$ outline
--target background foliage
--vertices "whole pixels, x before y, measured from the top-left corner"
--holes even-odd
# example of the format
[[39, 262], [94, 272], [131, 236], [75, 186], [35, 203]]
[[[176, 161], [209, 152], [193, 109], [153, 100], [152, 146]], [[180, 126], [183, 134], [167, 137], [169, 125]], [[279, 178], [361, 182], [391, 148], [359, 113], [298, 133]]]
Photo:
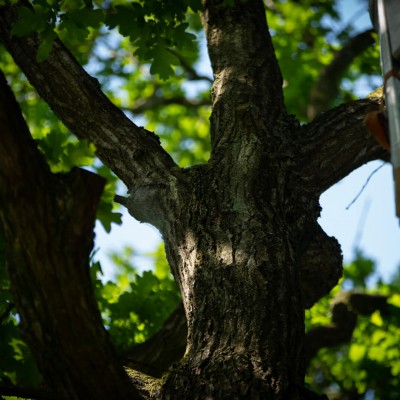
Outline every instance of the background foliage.
[[[20, 22], [14, 26], [15, 36], [38, 32], [42, 40], [37, 56], [40, 61], [46, 59], [57, 33], [85, 68], [100, 82], [107, 95], [137, 123], [157, 133], [166, 149], [182, 167], [206, 162], [210, 152], [209, 135], [210, 93], [211, 77], [202, 71], [206, 70], [204, 39], [198, 14], [200, 0], [103, 1], [99, 0], [35, 0], [30, 2], [33, 7], [20, 8]], [[269, 12], [269, 24], [285, 83], [284, 93], [288, 110], [303, 122], [307, 121], [308, 96], [322, 69], [331, 62], [335, 54], [357, 31], [352, 24], [341, 26], [336, 1], [281, 1], [266, 1]], [[329, 394], [331, 398], [384, 399], [399, 398], [400, 351], [398, 344], [400, 333], [399, 315], [394, 312], [388, 317], [375, 313], [368, 317], [360, 317], [351, 342], [338, 348], [321, 350], [308, 369], [307, 382], [312, 388]], [[141, 272], [131, 263], [135, 249], [126, 248], [123, 254], [110, 254], [115, 267], [114, 279], [103, 278], [100, 261], [91, 260], [91, 273], [101, 314], [117, 350], [121, 353], [136, 344], [144, 341], [157, 331], [179, 302], [178, 290], [169, 272], [162, 247], [154, 253], [155, 269]], [[76, 139], [43, 102], [4, 49], [0, 49], [0, 64], [20, 104], [31, 131], [53, 172], [66, 172], [74, 166], [89, 168], [105, 177], [108, 181], [98, 212], [98, 218], [106, 230], [110, 231], [113, 223], [121, 224], [121, 215], [113, 201], [115, 191], [122, 186], [113, 173], [96, 158], [94, 145]], [[0, 235], [0, 382], [31, 386], [40, 382], [40, 376], [26, 346], [18, 334], [18, 320], [4, 266], [5, 256]], [[400, 306], [399, 286], [400, 272], [387, 283], [382, 282], [374, 269], [375, 263], [358, 253], [353, 263], [346, 267], [343, 281], [306, 314], [307, 328], [330, 323], [330, 301], [342, 289], [391, 295], [390, 302], [396, 311]], [[354, 61], [341, 78], [339, 94], [331, 101], [332, 105], [354, 98], [355, 88], [361, 76], [369, 82], [379, 73], [378, 47], [372, 46]]]
[[336, 295], [342, 290], [349, 290], [362, 293], [379, 294], [389, 296], [389, 308], [387, 314], [376, 311], [369, 316], [358, 315], [357, 324], [350, 342], [339, 346], [321, 349], [318, 354], [312, 361], [307, 374], [306, 381], [313, 389], [328, 394], [329, 399], [397, 399], [400, 395], [400, 348], [398, 344], [398, 340], [400, 333], [400, 297], [399, 293], [400, 265], [389, 283], [383, 283], [375, 269], [375, 262], [365, 257], [361, 252], [357, 251], [355, 260], [345, 267], [343, 277], [340, 283], [332, 290], [330, 294], [322, 299], [311, 309], [306, 311], [306, 326], [308, 330], [316, 326], [331, 324], [331, 305]]

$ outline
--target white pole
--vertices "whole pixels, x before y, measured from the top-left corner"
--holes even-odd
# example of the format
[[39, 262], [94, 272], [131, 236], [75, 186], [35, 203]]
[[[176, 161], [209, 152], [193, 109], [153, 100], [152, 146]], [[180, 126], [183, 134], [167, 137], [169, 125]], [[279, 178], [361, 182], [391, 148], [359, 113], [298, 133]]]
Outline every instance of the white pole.
[[[400, 52], [398, 36], [391, 38], [392, 33], [398, 35], [400, 24], [400, 4], [399, 0], [377, 0], [377, 20], [381, 51], [381, 63], [385, 86], [385, 101], [389, 124], [389, 131], [391, 151], [391, 160], [393, 167], [395, 186], [396, 215], [400, 218], [400, 63], [396, 58]], [[392, 45], [396, 46], [392, 50]]]

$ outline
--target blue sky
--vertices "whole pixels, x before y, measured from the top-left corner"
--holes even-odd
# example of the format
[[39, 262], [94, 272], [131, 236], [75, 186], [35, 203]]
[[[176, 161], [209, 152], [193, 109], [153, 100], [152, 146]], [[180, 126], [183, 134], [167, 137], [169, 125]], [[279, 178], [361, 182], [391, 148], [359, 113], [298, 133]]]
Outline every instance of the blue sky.
[[[366, 187], [356, 202], [349, 209], [345, 207], [355, 198], [374, 170], [382, 164], [379, 160], [363, 166], [330, 189], [321, 198], [321, 205], [323, 209], [321, 216], [320, 223], [327, 233], [337, 238], [341, 244], [345, 261], [351, 260], [356, 245], [362, 249], [366, 255], [377, 261], [378, 267], [378, 273], [387, 279], [396, 271], [400, 261], [400, 229], [399, 220], [395, 217], [394, 198], [394, 185], [391, 164], [386, 164], [371, 177]], [[339, 4], [339, 10], [342, 16], [343, 26], [352, 20], [358, 30], [361, 31], [372, 27], [367, 7], [368, 2], [360, 0], [342, 0]], [[365, 81], [361, 80], [356, 93], [361, 97], [365, 97], [370, 90]], [[382, 80], [376, 84], [382, 86]]]
[[[391, 165], [387, 164], [371, 177], [371, 173], [382, 164], [379, 160], [364, 166], [351, 174], [322, 195], [321, 200], [322, 211], [320, 221], [321, 226], [328, 234], [337, 238], [341, 244], [345, 262], [349, 262], [354, 254], [355, 247], [362, 249], [365, 254], [375, 260], [378, 266], [378, 273], [387, 281], [400, 263], [400, 230], [399, 221], [395, 216], [393, 182]], [[122, 226], [113, 226], [111, 233], [107, 234], [99, 225], [96, 229], [96, 245], [99, 249], [97, 257], [101, 261], [103, 269], [107, 277], [112, 275], [113, 267], [107, 256], [108, 252], [121, 250], [126, 246], [133, 246], [139, 256], [134, 258], [135, 265], [142, 269], [149, 269], [153, 265], [151, 258], [143, 255], [155, 249], [161, 239], [160, 235], [157, 230], [149, 225], [137, 222], [124, 211]], [[367, 2], [358, 0], [341, 0], [339, 9], [343, 17], [340, 26], [345, 26], [349, 20], [354, 20], [358, 30], [362, 30], [371, 27], [368, 11], [366, 7]], [[358, 96], [363, 97], [371, 90], [362, 80], [358, 87]], [[370, 177], [369, 181], [362, 193], [350, 208], [346, 208], [354, 199]], [[209, 68], [204, 61], [204, 69], [208, 72]]]

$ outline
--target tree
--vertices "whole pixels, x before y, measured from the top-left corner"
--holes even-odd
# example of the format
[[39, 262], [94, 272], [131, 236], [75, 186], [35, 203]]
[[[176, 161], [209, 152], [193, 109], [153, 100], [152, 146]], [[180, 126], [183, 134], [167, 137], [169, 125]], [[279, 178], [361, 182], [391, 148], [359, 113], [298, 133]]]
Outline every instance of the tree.
[[[198, 1], [98, 2], [74, 0], [0, 2], [0, 39], [5, 49], [55, 115], [82, 142], [68, 141], [68, 132], [51, 118], [41, 127], [40, 103], [35, 104], [37, 112], [29, 111], [29, 98], [23, 98], [24, 89], [14, 81], [13, 87], [33, 128], [48, 132], [35, 142], [3, 74], [1, 80], [0, 206], [8, 275], [20, 322], [21, 332], [45, 381], [37, 398], [81, 399], [140, 398], [187, 399], [194, 398], [310, 399], [319, 397], [303, 386], [306, 365], [304, 311], [335, 287], [343, 270], [339, 243], [323, 232], [317, 221], [320, 211], [318, 199], [325, 190], [367, 161], [389, 158], [365, 129], [363, 118], [368, 109], [377, 105], [377, 98], [348, 101], [316, 116], [309, 124], [302, 124], [289, 112], [294, 109], [302, 122], [346, 97], [337, 90], [341, 77], [352, 78], [370, 66], [366, 56], [360, 64], [352, 63], [356, 55], [369, 48], [373, 41], [370, 31], [350, 38], [351, 28], [341, 33], [343, 43], [334, 56], [325, 56], [323, 25], [314, 24], [326, 14], [337, 17], [333, 2], [279, 2], [266, 8], [268, 17], [274, 25], [275, 53], [262, 1]], [[115, 197], [136, 219], [156, 226], [163, 235], [168, 262], [182, 298], [187, 325], [186, 355], [160, 379], [143, 375], [130, 367], [124, 369], [101, 319], [90, 277], [89, 263], [93, 244], [93, 227], [99, 205], [106, 227], [118, 217], [110, 210], [110, 198], [99, 200], [106, 181], [97, 174], [72, 167], [93, 154], [93, 145], [96, 156], [118, 176], [130, 191], [128, 197]], [[161, 105], [172, 104], [195, 108], [209, 104], [208, 98], [186, 99], [179, 83], [183, 76], [208, 81], [192, 67], [198, 56], [192, 36], [203, 27], [214, 76], [211, 94], [210, 153], [208, 161], [181, 168], [161, 145], [158, 135], [133, 123], [105, 94], [108, 85], [102, 86], [80, 66], [91, 64], [89, 54], [107, 33], [101, 25], [117, 28], [131, 43], [114, 47], [114, 55], [123, 57], [128, 46], [142, 62], [151, 63], [150, 72], [160, 78], [142, 78], [139, 67], [133, 71], [112, 59], [102, 60], [105, 69], [126, 78], [132, 92], [142, 94], [131, 111], [142, 112], [150, 109], [148, 129], [155, 115], [167, 125], [178, 120], [166, 118], [160, 110]], [[314, 50], [324, 49], [301, 75], [292, 74], [289, 84], [298, 85], [297, 97], [287, 91], [284, 98], [282, 71], [289, 69], [288, 53], [299, 69], [306, 69], [301, 49]], [[145, 353], [147, 359], [166, 360], [153, 350], [161, 336], [155, 336], [146, 343], [128, 351], [131, 365]], [[165, 343], [186, 329], [178, 308], [160, 334]], [[291, 28], [285, 26], [290, 7], [296, 7], [298, 19]], [[322, 71], [314, 86], [309, 78], [317, 68]], [[304, 99], [311, 93], [311, 100], [297, 105], [300, 93]], [[173, 73], [179, 77], [165, 84], [161, 82]], [[95, 164], [94, 169], [111, 179], [110, 175]], [[286, 53], [279, 41], [291, 42]], [[278, 35], [283, 26], [292, 37]], [[7, 55], [3, 55], [3, 65], [12, 65]]]

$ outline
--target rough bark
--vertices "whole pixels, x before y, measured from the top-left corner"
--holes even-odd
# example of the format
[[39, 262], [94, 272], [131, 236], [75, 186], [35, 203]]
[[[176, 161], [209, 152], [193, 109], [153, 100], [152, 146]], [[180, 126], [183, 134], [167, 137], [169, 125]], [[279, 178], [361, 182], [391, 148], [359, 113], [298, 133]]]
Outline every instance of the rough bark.
[[[180, 365], [170, 373], [162, 392], [164, 398], [299, 398], [302, 385], [301, 346], [303, 334], [303, 310], [290, 228], [285, 221], [283, 182], [287, 173], [288, 161], [274, 158], [282, 135], [291, 133], [283, 114], [283, 102], [279, 71], [265, 21], [262, 1], [242, 2], [234, 7], [226, 7], [220, 2], [205, 2], [205, 12], [203, 17], [214, 74], [212, 95], [213, 107], [211, 127], [212, 154], [210, 164], [190, 169], [186, 173], [189, 184], [180, 189], [179, 203], [187, 205], [173, 210], [168, 225], [162, 229], [170, 264], [181, 290], [188, 326], [188, 341], [186, 353]], [[260, 186], [261, 176], [270, 182]], [[269, 174], [261, 173], [266, 168]]]
[[[162, 232], [170, 265], [181, 292], [188, 326], [187, 349], [182, 361], [171, 370], [156, 395], [144, 388], [144, 380], [131, 374], [141, 393], [166, 399], [310, 399], [314, 397], [303, 388], [304, 368], [304, 307], [311, 305], [336, 284], [341, 272], [341, 254], [338, 242], [324, 233], [317, 223], [320, 211], [318, 199], [322, 192], [363, 163], [386, 155], [369, 136], [363, 124], [363, 115], [371, 101], [355, 102], [330, 111], [301, 128], [293, 117], [286, 114], [282, 92], [282, 79], [269, 35], [262, 0], [235, 1], [233, 6], [225, 6], [222, 1], [206, 0], [202, 17], [214, 74], [212, 97], [211, 133], [212, 151], [209, 164], [179, 170], [160, 146], [155, 136], [134, 125], [106, 99], [97, 83], [82, 69], [58, 40], [47, 61], [38, 64], [35, 59], [38, 41], [35, 36], [16, 38], [11, 36], [10, 27], [17, 14], [13, 7], [0, 7], [0, 39], [41, 95], [66, 125], [79, 136], [95, 142], [99, 156], [129, 187], [130, 197], [119, 199], [137, 219], [155, 225]], [[73, 371], [76, 365], [66, 360], [52, 360], [48, 362]], [[71, 278], [65, 274], [77, 269], [78, 264], [65, 269], [52, 285]], [[47, 298], [40, 298], [37, 309], [45, 315], [49, 312]], [[61, 288], [50, 301], [62, 307]], [[55, 380], [63, 378], [60, 370], [44, 372]], [[83, 344], [72, 339], [67, 343], [71, 352]], [[58, 191], [51, 191], [45, 201], [56, 208], [49, 197], [60, 198]], [[114, 363], [116, 376], [110, 382], [115, 383], [122, 376]], [[23, 302], [22, 289], [15, 283], [15, 289]], [[42, 196], [43, 186], [38, 185], [35, 194]], [[98, 323], [89, 318], [83, 327]], [[25, 291], [35, 293], [29, 281]], [[47, 327], [50, 333], [59, 325]], [[104, 353], [114, 361], [113, 353]], [[78, 362], [81, 356], [78, 352], [74, 361]], [[70, 218], [79, 218], [79, 213]]]
[[119, 364], [102, 323], [93, 294], [90, 278], [88, 260], [93, 244], [93, 229], [98, 202], [104, 185], [103, 179], [87, 171], [75, 169], [65, 175], [53, 175], [37, 149], [15, 100], [1, 72], [0, 75], [0, 218], [6, 241], [6, 252], [7, 268], [14, 298], [20, 318], [21, 333], [27, 342], [47, 383], [59, 399], [81, 399], [85, 398], [108, 399], [112, 398], [129, 399], [137, 397], [125, 373]]
[[301, 181], [302, 187], [319, 195], [346, 176], [351, 172], [369, 161], [377, 159], [389, 160], [389, 153], [378, 145], [374, 138], [365, 127], [364, 118], [367, 111], [377, 100], [365, 99], [351, 102], [341, 105], [321, 114], [309, 124], [304, 126], [299, 132], [298, 144], [300, 148], [300, 152], [298, 160], [298, 177]]

